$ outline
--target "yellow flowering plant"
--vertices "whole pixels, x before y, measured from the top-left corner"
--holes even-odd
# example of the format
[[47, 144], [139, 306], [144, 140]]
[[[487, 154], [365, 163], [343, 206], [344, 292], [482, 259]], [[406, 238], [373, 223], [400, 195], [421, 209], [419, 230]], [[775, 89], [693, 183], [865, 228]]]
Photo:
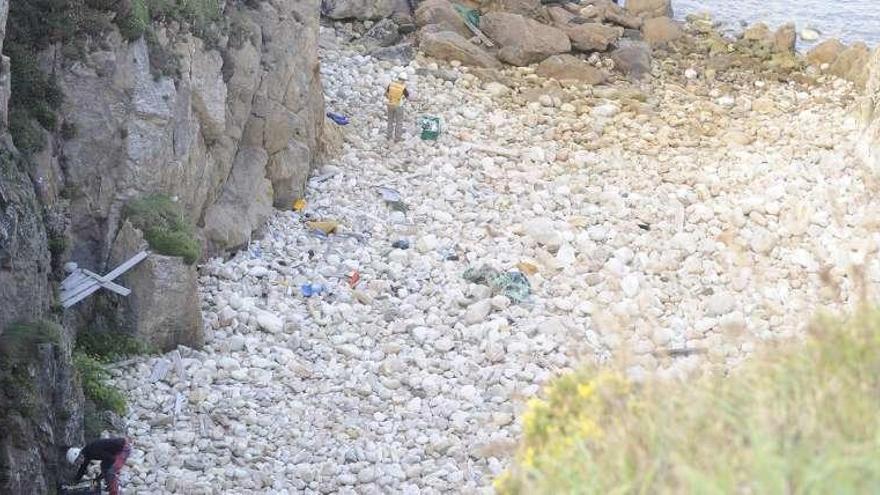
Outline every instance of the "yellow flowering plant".
[[510, 468], [495, 480], [494, 487], [499, 494], [772, 494], [851, 494], [880, 493], [880, 355], [880, 312], [862, 311], [847, 319], [819, 318], [810, 327], [806, 341], [771, 346], [726, 377], [708, 375], [685, 382], [650, 380], [637, 386], [613, 371], [584, 370], [557, 378], [538, 398], [530, 400], [521, 418], [523, 439]]

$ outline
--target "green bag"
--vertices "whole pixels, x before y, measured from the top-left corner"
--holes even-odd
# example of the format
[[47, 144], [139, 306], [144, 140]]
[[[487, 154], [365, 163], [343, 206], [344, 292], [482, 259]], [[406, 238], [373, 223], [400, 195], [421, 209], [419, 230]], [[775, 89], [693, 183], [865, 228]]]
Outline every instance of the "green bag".
[[478, 11], [474, 9], [470, 9], [466, 7], [459, 4], [454, 4], [454, 7], [456, 10], [464, 19], [475, 27], [479, 27], [480, 15]]
[[441, 131], [440, 119], [438, 117], [430, 116], [424, 116], [419, 121], [419, 125], [422, 129], [421, 136], [421, 140], [437, 140]]

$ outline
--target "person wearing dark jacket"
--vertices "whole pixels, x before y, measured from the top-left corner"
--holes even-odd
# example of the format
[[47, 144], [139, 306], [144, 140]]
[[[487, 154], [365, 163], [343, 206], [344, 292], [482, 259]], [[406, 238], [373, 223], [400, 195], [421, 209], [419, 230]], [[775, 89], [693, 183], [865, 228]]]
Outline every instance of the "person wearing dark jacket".
[[106, 482], [110, 495], [119, 495], [118, 475], [131, 451], [130, 442], [124, 438], [109, 438], [93, 441], [81, 449], [74, 447], [69, 449], [66, 456], [69, 463], [75, 465], [82, 459], [82, 463], [73, 482], [78, 482], [86, 473], [91, 461], [100, 461], [101, 474], [97, 479], [103, 478]]

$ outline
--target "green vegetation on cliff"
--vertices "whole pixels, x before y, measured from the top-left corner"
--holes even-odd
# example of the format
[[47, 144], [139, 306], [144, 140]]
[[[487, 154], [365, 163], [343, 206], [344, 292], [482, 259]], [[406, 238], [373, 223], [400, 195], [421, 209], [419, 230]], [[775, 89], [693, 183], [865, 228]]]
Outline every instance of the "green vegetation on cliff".
[[163, 22], [171, 20], [187, 24], [192, 33], [204, 39], [210, 44], [218, 39], [221, 29], [221, 8], [218, 0], [129, 0], [127, 9], [121, 9], [117, 19], [117, 23], [122, 34], [127, 40], [134, 40], [148, 33], [155, 22]]
[[880, 332], [880, 312], [864, 313], [844, 321], [822, 318], [812, 325], [807, 342], [761, 355], [727, 377], [706, 378], [695, 382], [650, 382], [638, 385], [613, 372], [584, 371], [561, 377], [548, 387], [544, 398], [531, 401], [523, 418], [523, 437], [514, 466], [495, 481], [499, 494], [539, 493], [630, 494], [822, 493], [855, 494], [880, 492]]
[[96, 407], [101, 410], [109, 410], [124, 416], [127, 407], [125, 398], [117, 388], [107, 383], [110, 375], [102, 362], [83, 352], [78, 351], [73, 353], [73, 362], [79, 376], [85, 397], [95, 403]]
[[107, 365], [120, 360], [134, 356], [152, 353], [156, 350], [149, 345], [131, 336], [113, 331], [99, 331], [91, 329], [84, 329], [77, 333], [73, 361], [85, 397], [88, 401], [84, 410], [84, 420], [87, 439], [98, 438], [103, 430], [114, 426], [106, 421], [104, 411], [111, 411], [119, 416], [126, 413], [127, 403], [121, 391], [108, 382], [110, 375]]
[[[60, 337], [60, 331], [56, 324], [41, 320], [28, 323], [23, 322], [15, 323], [5, 328], [0, 336], [0, 395], [0, 409], [6, 408], [10, 411], [14, 411], [23, 417], [29, 417], [37, 406], [31, 376], [36, 360], [40, 346], [46, 344], [58, 344]], [[4, 421], [8, 419], [6, 415], [0, 414], [0, 420]], [[4, 424], [0, 423], [0, 431], [5, 428]]]
[[148, 344], [128, 335], [119, 332], [103, 331], [98, 331], [90, 329], [84, 329], [77, 334], [76, 343], [76, 350], [101, 363], [110, 363], [134, 356], [153, 353], [157, 351]]
[[58, 125], [57, 111], [63, 102], [63, 95], [55, 77], [49, 67], [41, 67], [39, 54], [51, 46], [58, 44], [64, 54], [79, 53], [84, 49], [86, 39], [97, 30], [106, 29], [110, 22], [102, 22], [102, 14], [91, 9], [83, 1], [65, 0], [32, 0], [10, 2], [4, 51], [10, 59], [12, 96], [9, 105], [9, 130], [17, 149], [29, 154], [42, 150], [47, 145], [44, 130], [55, 131]]
[[134, 226], [142, 231], [151, 248], [159, 254], [182, 257], [187, 264], [195, 263], [201, 256], [201, 246], [194, 234], [194, 227], [183, 214], [180, 205], [164, 195], [154, 195], [133, 201], [126, 205], [124, 215]]
[[32, 358], [41, 344], [53, 344], [58, 343], [61, 333], [55, 324], [45, 321], [38, 321], [33, 323], [15, 323], [4, 329], [0, 337], [0, 356], [5, 362], [26, 360]]

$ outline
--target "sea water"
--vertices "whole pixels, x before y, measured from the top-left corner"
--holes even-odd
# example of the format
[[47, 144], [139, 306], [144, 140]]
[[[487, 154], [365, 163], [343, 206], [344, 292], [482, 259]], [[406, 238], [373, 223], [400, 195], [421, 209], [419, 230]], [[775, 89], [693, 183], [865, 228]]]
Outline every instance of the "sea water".
[[[684, 18], [687, 14], [709, 12], [715, 20], [723, 22], [724, 28], [735, 31], [741, 30], [743, 25], [758, 22], [764, 22], [773, 28], [788, 22], [795, 22], [799, 33], [805, 28], [814, 29], [820, 33], [819, 43], [824, 39], [837, 38], [848, 44], [857, 41], [863, 41], [872, 47], [880, 46], [880, 0], [672, 0], [676, 18]], [[798, 39], [799, 49], [808, 49], [814, 43]]]

